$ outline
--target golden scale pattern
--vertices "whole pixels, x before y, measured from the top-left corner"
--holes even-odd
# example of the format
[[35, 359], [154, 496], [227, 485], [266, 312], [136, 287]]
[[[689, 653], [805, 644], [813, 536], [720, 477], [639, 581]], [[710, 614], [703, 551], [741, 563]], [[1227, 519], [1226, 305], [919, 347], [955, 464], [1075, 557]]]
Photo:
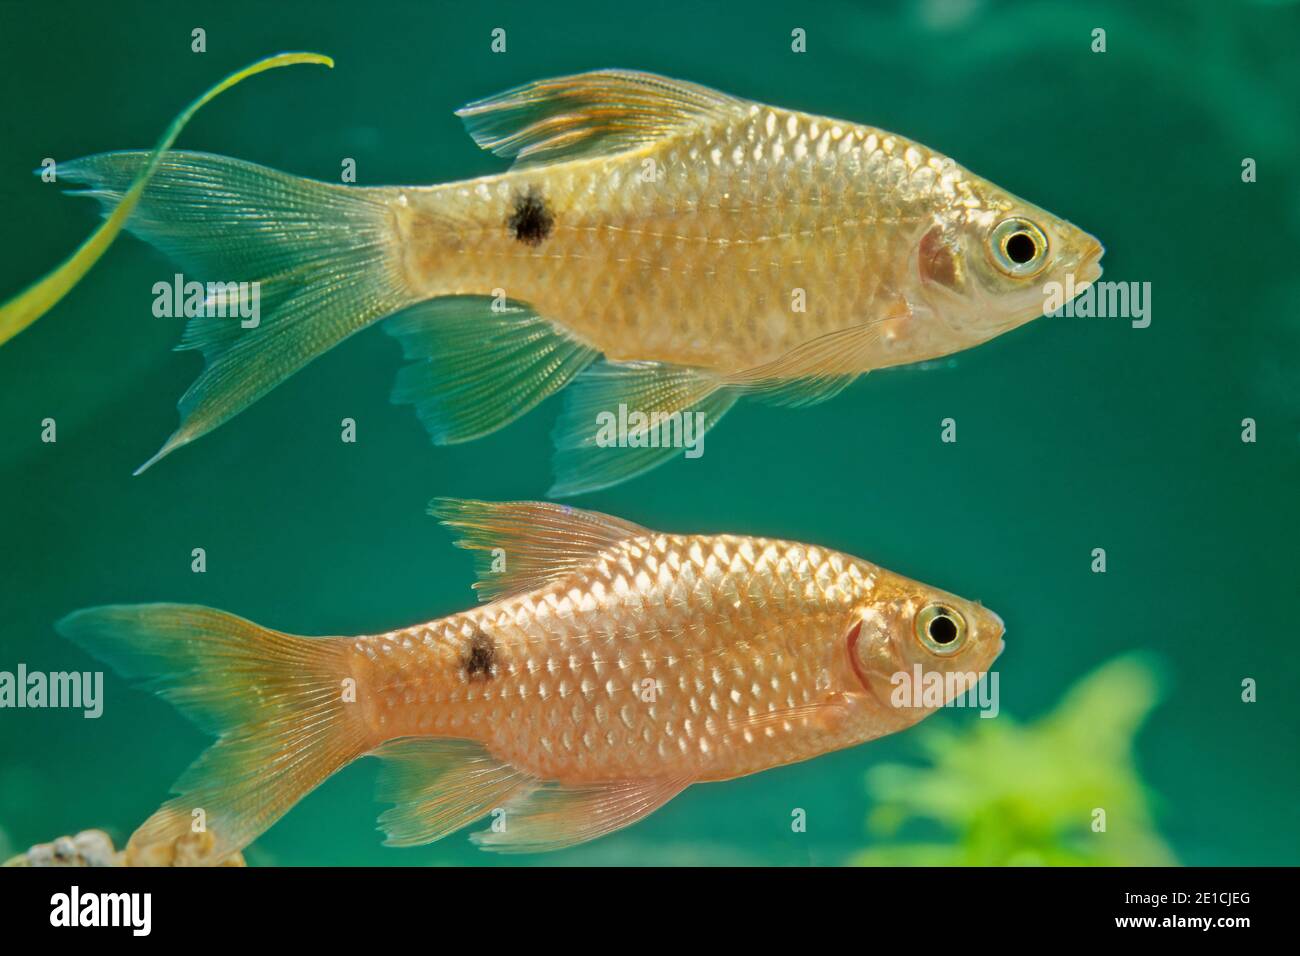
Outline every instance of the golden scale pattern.
[[[374, 740], [427, 734], [479, 740], [498, 758], [543, 778], [561, 780], [625, 779], [688, 772], [698, 780], [723, 779], [791, 762], [866, 738], [856, 718], [831, 733], [810, 731], [803, 716], [744, 726], [749, 718], [816, 703], [854, 685], [843, 640], [851, 609], [871, 594], [878, 569], [839, 553], [779, 540], [659, 534], [625, 542], [552, 585], [415, 627], [354, 639], [354, 668]], [[470, 672], [474, 649], [485, 637], [492, 648], [491, 674]]]
[[[408, 280], [424, 295], [504, 293], [531, 306], [613, 360], [636, 358], [733, 372], [774, 360], [811, 338], [878, 317], [898, 308], [913, 277], [915, 244], [941, 208], [981, 206], [972, 183], [954, 162], [904, 138], [868, 127], [752, 104], [746, 115], [727, 117], [631, 151], [446, 185], [402, 190], [395, 200]], [[534, 247], [517, 242], [503, 225], [513, 200], [531, 191], [544, 198], [556, 221], [552, 234]], [[791, 311], [793, 289], [806, 290], [807, 312]], [[642, 178], [652, 159], [657, 180]]]

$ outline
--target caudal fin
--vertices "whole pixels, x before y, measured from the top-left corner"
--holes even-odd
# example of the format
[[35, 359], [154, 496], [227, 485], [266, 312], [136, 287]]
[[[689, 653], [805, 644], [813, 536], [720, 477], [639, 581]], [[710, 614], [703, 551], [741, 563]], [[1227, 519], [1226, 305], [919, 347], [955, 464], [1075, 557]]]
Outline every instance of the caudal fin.
[[[387, 190], [326, 184], [218, 155], [181, 151], [164, 153], [125, 228], [158, 248], [182, 266], [187, 283], [249, 283], [248, 292], [257, 289], [258, 316], [242, 315], [231, 295], [208, 296], [202, 315], [189, 319], [179, 349], [201, 349], [207, 366], [179, 402], [181, 425], [139, 473], [167, 454], [224, 423], [339, 341], [413, 301], [401, 276]], [[150, 153], [135, 151], [103, 153], [59, 165], [59, 180], [86, 185], [75, 193], [99, 199], [107, 216], [123, 198]]]
[[217, 862], [250, 843], [314, 787], [366, 749], [364, 725], [347, 693], [349, 641], [342, 638], [305, 638], [269, 630], [230, 614], [199, 606], [155, 604], [107, 606], [74, 612], [56, 625], [62, 634], [130, 678], [141, 680], [219, 739], [194, 762], [172, 788], [176, 796], [164, 803], [131, 837], [128, 852], [147, 856], [151, 847], [168, 847], [202, 827], [212, 836], [204, 862]]

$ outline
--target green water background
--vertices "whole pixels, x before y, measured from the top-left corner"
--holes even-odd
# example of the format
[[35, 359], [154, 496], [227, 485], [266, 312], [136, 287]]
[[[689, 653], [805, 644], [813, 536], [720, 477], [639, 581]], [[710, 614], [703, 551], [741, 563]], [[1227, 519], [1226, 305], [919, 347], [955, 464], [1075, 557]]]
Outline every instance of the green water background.
[[[706, 441], [706, 454], [576, 502], [662, 529], [767, 534], [831, 545], [988, 604], [1007, 620], [1007, 650], [999, 662], [1003, 711], [1032, 718], [1093, 667], [1127, 649], [1148, 648], [1166, 662], [1170, 691], [1138, 740], [1138, 763], [1155, 794], [1160, 830], [1185, 864], [1299, 863], [1295, 553], [1300, 420], [1294, 385], [1298, 309], [1300, 9], [1292, 3], [929, 3], [205, 4], [0, 4], [0, 297], [12, 294], [62, 259], [92, 228], [92, 207], [29, 175], [42, 159], [150, 145], [180, 106], [225, 73], [276, 50], [318, 50], [337, 58], [335, 71], [301, 66], [258, 77], [206, 108], [179, 143], [337, 182], [342, 157], [356, 158], [360, 185], [432, 183], [500, 171], [504, 164], [473, 146], [450, 110], [518, 82], [608, 65], [653, 70], [777, 104], [879, 125], [917, 139], [1102, 238], [1107, 279], [1152, 283], [1152, 324], [1143, 330], [1116, 319], [1044, 319], [932, 367], [871, 374], [833, 401], [802, 412], [742, 403]], [[172, 353], [180, 322], [151, 317], [152, 285], [175, 271], [161, 255], [128, 236], [56, 310], [0, 351], [0, 670], [95, 667], [51, 628], [69, 610], [99, 603], [163, 600], [206, 603], [294, 633], [369, 633], [456, 611], [472, 602], [470, 560], [422, 510], [435, 493], [498, 499], [541, 497], [550, 483], [549, 436], [557, 399], [482, 442], [435, 449], [409, 408], [387, 403], [400, 351], [378, 328], [347, 341], [232, 422], [137, 479], [130, 474], [175, 427], [175, 401], [198, 372], [198, 356]], [[352, 765], [311, 795], [251, 849], [250, 862], [294, 864], [597, 863], [839, 863], [866, 844], [865, 768], [916, 756], [907, 733], [807, 763], [689, 791], [637, 827], [554, 856], [503, 861], [477, 852], [459, 835], [424, 849], [386, 850], [374, 830], [373, 761]], [[94, 825], [123, 837], [154, 808], [206, 740], [167, 705], [108, 674], [106, 712], [95, 722], [68, 711], [0, 711], [0, 829], [11, 850]], [[938, 441], [943, 417], [958, 421], [956, 445]], [[339, 441], [341, 418], [358, 421], [358, 443]], [[490, 53], [489, 32], [507, 29], [508, 53]], [[208, 573], [190, 573], [192, 548], [206, 548]], [[1258, 160], [1258, 183], [1241, 182], [1242, 157]], [[930, 719], [970, 725], [976, 714], [952, 710]], [[1242, 418], [1258, 421], [1258, 443], [1240, 441]], [[1259, 681], [1258, 703], [1240, 702], [1245, 677]], [[1107, 549], [1108, 573], [1090, 572], [1094, 547]], [[207, 53], [190, 52], [192, 28], [207, 30]], [[790, 52], [792, 28], [807, 30], [807, 53]], [[1107, 29], [1107, 53], [1090, 51], [1092, 28]], [[44, 418], [57, 419], [57, 444], [39, 441]], [[807, 833], [790, 831], [794, 807], [807, 810]]]

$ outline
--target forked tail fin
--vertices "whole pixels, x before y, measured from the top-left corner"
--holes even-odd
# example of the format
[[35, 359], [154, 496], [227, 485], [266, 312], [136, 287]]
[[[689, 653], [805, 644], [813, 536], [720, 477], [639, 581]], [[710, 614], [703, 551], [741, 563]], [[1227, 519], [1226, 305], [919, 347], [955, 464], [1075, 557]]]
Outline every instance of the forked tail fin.
[[172, 788], [176, 795], [165, 803], [132, 835], [127, 849], [138, 857], [204, 828], [212, 837], [204, 862], [217, 862], [247, 845], [275, 822], [303, 796], [367, 748], [365, 725], [348, 691], [348, 638], [305, 638], [273, 631], [226, 613], [199, 606], [152, 604], [107, 606], [74, 612], [58, 623], [58, 631], [129, 678], [141, 679], [219, 739], [191, 765]]
[[228, 76], [202, 94], [177, 115], [158, 141], [134, 180], [124, 188], [121, 201], [101, 225], [64, 262], [11, 299], [0, 304], [0, 346], [19, 333], [60, 301], [91, 269], [113, 242], [134, 209], [144, 189], [156, 169], [160, 157], [168, 150], [197, 111], [223, 92], [250, 77], [269, 70], [296, 64], [317, 64], [333, 68], [333, 60], [322, 54], [300, 52], [278, 54], [263, 58]]
[[[219, 283], [233, 291], [205, 297], [201, 314], [190, 318], [179, 348], [202, 350], [207, 366], [179, 402], [181, 425], [142, 470], [168, 453], [219, 426], [346, 337], [413, 301], [402, 277], [388, 189], [348, 187], [313, 181], [234, 159], [206, 153], [168, 152], [162, 158], [125, 227], [172, 257], [186, 272], [186, 282]], [[150, 153], [139, 151], [99, 154], [59, 165], [60, 179], [87, 186], [75, 194], [97, 197], [107, 215], [118, 205]], [[255, 311], [243, 297], [254, 297]]]

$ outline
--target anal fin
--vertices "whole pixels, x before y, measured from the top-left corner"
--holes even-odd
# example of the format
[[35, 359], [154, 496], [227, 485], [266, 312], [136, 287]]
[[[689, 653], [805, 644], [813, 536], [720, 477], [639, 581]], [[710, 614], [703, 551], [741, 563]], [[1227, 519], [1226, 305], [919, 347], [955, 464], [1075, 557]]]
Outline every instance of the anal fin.
[[506, 806], [502, 826], [471, 834], [472, 841], [485, 850], [508, 853], [544, 852], [569, 847], [595, 839], [630, 825], [660, 808], [693, 782], [685, 778], [656, 778], [571, 786], [551, 782], [517, 797]]
[[379, 799], [396, 804], [379, 816], [380, 829], [387, 834], [386, 846], [415, 846], [437, 841], [516, 799], [538, 786], [538, 780], [493, 757], [482, 744], [467, 740], [436, 738], [399, 738], [383, 745], [369, 754], [384, 759], [378, 785]]
[[[654, 362], [602, 362], [585, 370], [566, 393], [566, 405], [554, 431], [556, 482], [549, 494], [562, 497], [603, 489], [650, 470], [687, 449], [691, 458], [702, 452], [702, 437], [742, 395], [752, 395], [772, 403], [798, 407], [821, 403], [841, 392], [867, 367], [887, 321], [906, 317], [911, 307], [899, 302], [881, 317], [822, 335], [771, 361], [732, 373]], [[602, 430], [602, 421], [617, 424], [616, 442]]]
[[469, 441], [498, 430], [518, 418], [565, 385], [595, 359], [597, 351], [566, 334], [522, 303], [508, 302], [504, 309], [495, 306], [497, 300], [486, 296], [453, 296], [424, 301], [386, 321], [386, 330], [401, 340], [405, 356], [416, 361], [401, 370], [391, 399], [398, 404], [412, 404], [435, 444], [450, 444]]
[[[566, 404], [554, 430], [556, 482], [549, 494], [560, 497], [598, 490], [634, 477], [694, 448], [702, 451], [703, 434], [719, 420], [734, 403], [738, 393], [715, 374], [706, 370], [654, 362], [613, 363], [604, 362], [584, 371], [566, 393]], [[611, 422], [617, 434], [609, 436], [610, 426]]]

